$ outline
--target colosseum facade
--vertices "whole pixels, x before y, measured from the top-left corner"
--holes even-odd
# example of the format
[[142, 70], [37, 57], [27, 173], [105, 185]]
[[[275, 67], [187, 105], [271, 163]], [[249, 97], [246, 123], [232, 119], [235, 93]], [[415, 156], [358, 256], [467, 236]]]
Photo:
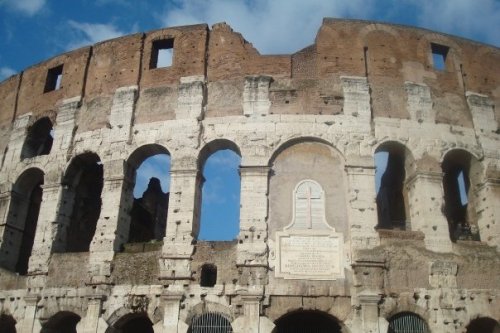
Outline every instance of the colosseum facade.
[[[318, 332], [369, 333], [500, 333], [500, 51], [495, 47], [423, 29], [372, 22], [324, 18], [313, 44], [291, 55], [262, 55], [238, 33], [225, 23], [167, 28], [113, 39], [65, 53], [28, 68], [0, 83], [0, 333], [222, 332], [249, 333]], [[233, 242], [211, 242], [198, 240], [204, 162], [215, 152], [229, 148], [241, 157], [240, 178], [239, 234]], [[169, 194], [152, 191], [138, 211], [132, 194], [137, 167], [148, 157], [161, 153], [171, 157]], [[376, 154], [386, 157], [386, 169], [376, 189]], [[171, 65], [159, 66], [159, 54], [165, 50], [173, 54]]]

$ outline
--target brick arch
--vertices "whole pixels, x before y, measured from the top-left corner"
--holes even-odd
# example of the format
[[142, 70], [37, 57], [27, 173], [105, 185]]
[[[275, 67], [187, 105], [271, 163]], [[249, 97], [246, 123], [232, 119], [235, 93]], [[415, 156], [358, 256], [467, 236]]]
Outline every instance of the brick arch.
[[[340, 318], [339, 316], [334, 313], [333, 308], [328, 311], [323, 311], [318, 309], [312, 305], [309, 306], [289, 308], [282, 314], [279, 317], [272, 319], [274, 323], [284, 318], [296, 315], [296, 314], [307, 313], [315, 314], [323, 317], [335, 322], [339, 327], [341, 333], [351, 333], [350, 329], [344, 324], [347, 320], [351, 313], [344, 318]], [[277, 332], [276, 327], [272, 332]]]
[[369, 34], [373, 32], [384, 32], [399, 40], [400, 36], [399, 32], [394, 28], [384, 24], [374, 23], [365, 26], [359, 31], [359, 35], [360, 39], [364, 41], [366, 44], [366, 39]]
[[150, 309], [149, 308], [145, 311], [137, 311], [129, 307], [121, 306], [115, 310], [107, 317], [103, 318], [106, 322], [110, 328], [115, 326], [117, 324], [123, 319], [131, 315], [144, 316], [148, 318], [152, 323], [154, 325], [162, 319], [158, 316], [155, 316], [155, 312], [158, 308]]
[[84, 318], [86, 316], [87, 306], [87, 302], [82, 302], [82, 298], [73, 298], [71, 302], [67, 302], [68, 298], [65, 300], [66, 302], [59, 302], [54, 299], [41, 300], [37, 305], [43, 305], [42, 309], [37, 313], [38, 319], [42, 325], [59, 313], [64, 312], [68, 313], [72, 313], [79, 316], [80, 318]]
[[[419, 305], [414, 302], [396, 302], [398, 301], [392, 303], [389, 307], [380, 307], [380, 316], [389, 321], [389, 319], [395, 315], [403, 312], [407, 312], [415, 314], [422, 318], [427, 324], [430, 322], [431, 316], [431, 311]], [[406, 298], [408, 299], [411, 297], [409, 296]]]
[[198, 157], [198, 168], [201, 172], [206, 161], [211, 155], [219, 150], [227, 149], [231, 150], [235, 153], [241, 157], [241, 151], [237, 143], [231, 140], [225, 139], [215, 139], [205, 144], [199, 152]]

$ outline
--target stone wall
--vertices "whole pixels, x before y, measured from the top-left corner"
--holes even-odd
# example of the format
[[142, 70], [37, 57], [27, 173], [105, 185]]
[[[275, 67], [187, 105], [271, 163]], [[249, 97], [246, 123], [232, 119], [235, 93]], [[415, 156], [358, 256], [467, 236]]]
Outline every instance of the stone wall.
[[[499, 48], [421, 29], [363, 21], [325, 19], [313, 44], [291, 55], [263, 55], [225, 23], [168, 28], [114, 39], [54, 57], [0, 83], [0, 265], [0, 313], [15, 320], [17, 332], [47, 332], [63, 316], [78, 317], [77, 332], [122, 332], [134, 319], [153, 327], [155, 332], [185, 332], [200, 314], [218, 313], [231, 323], [234, 332], [276, 332], [281, 318], [319, 314], [336, 322], [343, 332], [385, 332], [396, 314], [412, 313], [422, 319], [432, 332], [467, 332], [467, 325], [477, 318], [500, 319], [499, 247], [500, 243], [500, 123]], [[241, 155], [240, 233], [235, 241], [207, 243], [198, 240], [203, 163], [211, 152], [229, 148]], [[171, 155], [170, 191], [164, 241], [128, 245], [135, 169], [143, 158], [161, 151]], [[71, 223], [72, 194], [81, 177], [82, 158], [92, 152], [103, 169], [99, 216], [88, 252], [68, 253], [60, 251], [64, 226]], [[405, 228], [378, 229], [374, 154], [384, 146], [404, 147], [404, 172]], [[475, 230], [461, 238], [451, 234], [460, 225], [446, 214], [443, 166], [455, 162], [463, 168], [470, 182], [468, 189], [467, 225]], [[34, 169], [43, 174], [43, 195], [26, 276], [15, 273], [19, 250], [25, 245], [23, 213], [16, 207], [25, 202], [35, 185], [25, 172]], [[49, 154], [20, 159], [24, 144], [35, 123], [45, 117], [52, 121], [54, 142]], [[321, 275], [330, 268], [317, 266], [304, 277], [298, 266], [285, 275], [282, 261], [297, 259], [282, 249], [286, 236], [304, 240], [302, 251], [318, 266], [335, 263], [336, 275]], [[172, 65], [160, 68], [152, 66], [157, 41], [172, 42]], [[303, 180], [314, 181], [324, 192], [305, 193], [308, 205], [297, 210], [296, 186]], [[205, 263], [217, 267], [215, 286], [199, 285]], [[62, 65], [61, 84], [48, 92], [48, 77]], [[434, 69], [432, 50], [437, 47], [443, 53], [445, 68]], [[318, 245], [324, 238], [336, 246], [336, 253]], [[308, 231], [293, 229], [297, 218], [310, 226]], [[330, 261], [324, 261], [317, 250], [325, 251]], [[319, 215], [325, 224], [314, 224]], [[452, 156], [466, 156], [456, 162]]]

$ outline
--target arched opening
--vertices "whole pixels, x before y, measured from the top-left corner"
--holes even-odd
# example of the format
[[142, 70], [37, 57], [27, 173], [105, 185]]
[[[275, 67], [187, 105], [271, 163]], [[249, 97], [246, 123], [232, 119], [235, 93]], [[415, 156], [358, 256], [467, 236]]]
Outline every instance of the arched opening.
[[384, 229], [398, 229], [403, 230], [407, 229], [407, 212], [406, 203], [407, 194], [405, 190], [406, 170], [409, 161], [406, 149], [403, 145], [395, 142], [388, 142], [381, 145], [376, 151], [374, 156], [376, 169], [375, 177], [377, 197], [376, 196], [377, 205], [378, 221], [377, 228]]
[[200, 286], [205, 287], [214, 287], [217, 281], [217, 268], [215, 265], [211, 264], [204, 264], [201, 268]]
[[84, 153], [73, 158], [67, 170], [62, 182], [63, 190], [58, 216], [58, 233], [54, 247], [54, 252], [85, 252], [89, 251], [90, 244], [94, 235], [101, 210], [102, 203], [101, 196], [103, 185], [103, 166], [98, 156], [94, 153]]
[[312, 310], [303, 310], [297, 311], [285, 315], [279, 318], [275, 323], [276, 326], [272, 333], [306, 333], [310, 332], [321, 333], [341, 333], [342, 331], [339, 322], [332, 316], [324, 312]]
[[14, 271], [22, 275], [26, 274], [28, 270], [28, 264], [34, 242], [37, 224], [42, 197], [42, 187], [44, 180], [44, 173], [39, 169], [35, 168], [31, 168], [22, 173], [16, 182], [13, 187], [7, 222], [5, 226], [1, 250], [1, 262], [3, 267]]
[[46, 155], [50, 153], [52, 147], [53, 141], [53, 127], [52, 123], [49, 118], [45, 117], [35, 122], [29, 129], [21, 153], [21, 159], [29, 158], [42, 155]]
[[164, 148], [158, 145], [147, 145], [137, 149], [129, 158], [127, 162], [127, 172], [130, 176], [133, 183], [133, 193], [128, 194], [124, 193], [126, 197], [133, 196], [133, 202], [130, 215], [130, 225], [128, 239], [128, 243], [134, 243], [147, 242], [153, 240], [162, 241], [165, 235], [169, 200], [170, 174], [170, 156], [168, 151]]
[[481, 317], [475, 319], [471, 321], [467, 327], [466, 333], [500, 333], [500, 323], [495, 320], [491, 318], [485, 317]]
[[81, 319], [81, 317], [74, 313], [66, 311], [61, 311], [50, 317], [48, 321], [42, 325], [42, 329], [41, 329], [40, 333], [76, 333], [76, 327], [78, 323]]
[[419, 316], [413, 313], [409, 312], [402, 312], [392, 316], [389, 320], [389, 324], [388, 333], [430, 333], [427, 323]]
[[197, 316], [193, 318], [191, 325], [189, 328], [188, 333], [232, 333], [233, 331], [229, 320], [223, 314], [216, 312], [207, 312]]
[[443, 174], [443, 185], [445, 205], [444, 212], [448, 222], [450, 237], [453, 242], [460, 240], [480, 240], [479, 231], [477, 225], [477, 220], [475, 212], [471, 188], [480, 171], [480, 164], [471, 154], [463, 150], [456, 149], [448, 152], [443, 160], [442, 166]]
[[120, 333], [154, 333], [153, 324], [146, 313], [142, 312], [134, 313], [128, 314], [119, 319], [116, 323], [112, 326], [113, 330], [108, 329], [107, 332]]
[[203, 180], [201, 200], [200, 230], [198, 237], [201, 240], [216, 241], [226, 241], [236, 239], [239, 232], [240, 192], [240, 182], [239, 167], [241, 160], [239, 149], [234, 143], [225, 140], [209, 143], [200, 153], [199, 164], [203, 173]]
[[16, 333], [16, 327], [15, 329], [16, 321], [11, 315], [4, 314], [1, 314], [0, 317], [0, 333]]

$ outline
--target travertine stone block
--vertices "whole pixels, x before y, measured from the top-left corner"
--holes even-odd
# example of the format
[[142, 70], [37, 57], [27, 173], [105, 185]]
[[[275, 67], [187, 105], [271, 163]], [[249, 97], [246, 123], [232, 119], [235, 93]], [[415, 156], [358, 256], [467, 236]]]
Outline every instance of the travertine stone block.
[[271, 103], [269, 100], [269, 88], [272, 78], [269, 76], [259, 75], [261, 76], [249, 76], [245, 77], [245, 80], [243, 96], [243, 112], [246, 117], [252, 116], [254, 117], [259, 116], [264, 116], [269, 114], [269, 110]]

